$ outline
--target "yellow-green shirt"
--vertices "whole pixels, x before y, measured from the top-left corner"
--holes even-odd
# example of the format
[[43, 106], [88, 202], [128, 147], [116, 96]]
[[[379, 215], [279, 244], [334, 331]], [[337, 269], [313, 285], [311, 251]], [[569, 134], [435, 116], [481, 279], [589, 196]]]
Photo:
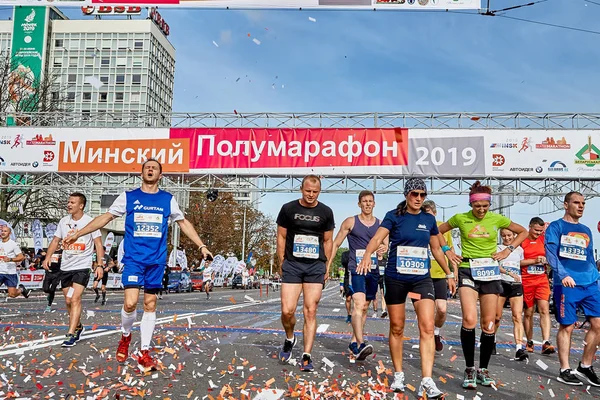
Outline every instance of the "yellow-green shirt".
[[[437, 261], [433, 258], [432, 254], [430, 258], [431, 264], [430, 275], [432, 279], [446, 278], [446, 274]], [[448, 246], [453, 249], [453, 244], [450, 230], [443, 235], [446, 241]], [[439, 227], [443, 222], [437, 220], [437, 226]]]

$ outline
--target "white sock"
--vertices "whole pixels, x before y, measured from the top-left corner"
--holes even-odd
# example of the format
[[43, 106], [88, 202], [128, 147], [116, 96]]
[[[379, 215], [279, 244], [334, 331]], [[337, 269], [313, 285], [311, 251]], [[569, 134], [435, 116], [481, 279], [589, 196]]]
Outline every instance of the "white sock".
[[434, 335], [439, 336], [440, 334], [440, 332], [441, 328], [435, 327], [434, 328]]
[[133, 325], [136, 320], [137, 316], [137, 310], [135, 310], [129, 313], [123, 309], [121, 310], [122, 324], [122, 331], [125, 336], [129, 336], [130, 333]]
[[149, 350], [155, 326], [156, 318], [156, 312], [144, 312], [141, 322], [140, 326], [141, 340], [141, 350]]
[[581, 368], [588, 368], [592, 365], [587, 365], [583, 363], [580, 363]]
[[522, 349], [522, 344], [516, 344], [516, 349], [518, 350]]

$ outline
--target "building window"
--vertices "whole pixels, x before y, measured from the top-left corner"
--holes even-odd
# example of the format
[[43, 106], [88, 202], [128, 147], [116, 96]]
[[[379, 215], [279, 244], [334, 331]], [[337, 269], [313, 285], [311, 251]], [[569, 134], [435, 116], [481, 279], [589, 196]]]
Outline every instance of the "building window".
[[117, 67], [123, 67], [127, 65], [127, 59], [123, 57], [118, 57], [117, 60]]
[[139, 74], [133, 74], [132, 77], [132, 84], [135, 85], [140, 85], [141, 83], [141, 75]]
[[54, 59], [53, 66], [56, 67], [62, 67], [62, 58], [58, 57], [55, 57]]
[[79, 49], [79, 41], [75, 40], [71, 40], [69, 43], [69, 49], [71, 49], [75, 50]]
[[60, 96], [59, 92], [52, 92], [52, 93], [51, 97], [53, 101], [58, 101], [60, 97]]
[[67, 95], [67, 102], [74, 102], [75, 100], [75, 92], [68, 92]]
[[84, 92], [83, 95], [83, 101], [91, 101], [92, 96], [91, 92]]
[[91, 114], [90, 110], [82, 110], [82, 116], [84, 120], [89, 120], [90, 118], [90, 114]]
[[102, 102], [106, 103], [107, 101], [107, 94], [106, 92], [102, 92], [98, 94], [100, 95], [99, 97], [99, 101]]
[[91, 57], [89, 56], [85, 58], [85, 66], [90, 67], [90, 66], [93, 67], [94, 65], [94, 57]]
[[125, 75], [116, 75], [116, 84], [121, 84], [121, 85], [125, 83]]
[[128, 44], [127, 40], [118, 40], [118, 48], [119, 50], [126, 49], [128, 48]]
[[108, 57], [102, 57], [101, 62], [101, 66], [109, 66], [110, 64], [110, 58]]
[[55, 39], [55, 48], [60, 48], [64, 47], [64, 40], [62, 39]]
[[133, 103], [139, 103], [141, 97], [139, 92], [133, 92], [135, 93], [131, 93], [130, 98], [130, 102]]
[[77, 67], [78, 65], [78, 58], [76, 57], [69, 57], [69, 67]]
[[109, 39], [102, 39], [102, 49], [111, 49], [111, 40]]
[[86, 40], [86, 49], [95, 49], [96, 47], [96, 45], [95, 40]]
[[144, 44], [143, 46], [143, 41], [135, 41], [134, 44], [134, 49], [139, 50], [143, 50]]
[[124, 96], [124, 94], [122, 93], [115, 93], [115, 101], [118, 102], [123, 102]]
[[76, 84], [77, 80], [77, 75], [75, 74], [68, 74], [68, 84]]
[[133, 67], [142, 67], [143, 62], [141, 57], [137, 57], [133, 59]]
[[102, 76], [101, 75], [100, 80], [103, 84], [108, 84], [109, 82], [109, 77], [107, 76]]

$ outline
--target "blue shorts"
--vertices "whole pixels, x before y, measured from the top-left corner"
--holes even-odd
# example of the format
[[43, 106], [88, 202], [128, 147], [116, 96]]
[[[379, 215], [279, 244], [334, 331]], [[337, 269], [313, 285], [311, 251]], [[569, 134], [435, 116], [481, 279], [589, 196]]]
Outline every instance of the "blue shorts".
[[366, 297], [366, 300], [375, 300], [378, 289], [379, 274], [375, 274], [369, 273], [366, 275], [361, 275], [351, 272], [351, 283], [349, 288], [352, 294], [357, 293], [365, 293]]
[[0, 274], [0, 285], [1, 287], [4, 283], [8, 288], [16, 288], [18, 284], [18, 275], [16, 274]]
[[132, 288], [157, 289], [163, 288], [163, 278], [166, 265], [143, 266], [135, 264], [129, 264], [124, 266], [122, 274], [122, 283], [124, 288]]
[[578, 307], [582, 308], [587, 317], [600, 317], [600, 291], [597, 283], [595, 282], [586, 286], [577, 286], [574, 288], [570, 288], [559, 285], [554, 285], [554, 296], [557, 311], [556, 316], [556, 320], [562, 325], [573, 325], [577, 320], [577, 316], [576, 312]]

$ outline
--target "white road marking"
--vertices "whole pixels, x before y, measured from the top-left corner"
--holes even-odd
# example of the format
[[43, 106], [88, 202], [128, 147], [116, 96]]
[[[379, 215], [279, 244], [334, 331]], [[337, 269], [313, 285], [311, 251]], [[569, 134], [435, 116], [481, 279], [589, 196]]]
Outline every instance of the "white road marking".
[[327, 324], [320, 324], [318, 327], [316, 332], [318, 333], [322, 333], [326, 332], [328, 328], [331, 325]]

